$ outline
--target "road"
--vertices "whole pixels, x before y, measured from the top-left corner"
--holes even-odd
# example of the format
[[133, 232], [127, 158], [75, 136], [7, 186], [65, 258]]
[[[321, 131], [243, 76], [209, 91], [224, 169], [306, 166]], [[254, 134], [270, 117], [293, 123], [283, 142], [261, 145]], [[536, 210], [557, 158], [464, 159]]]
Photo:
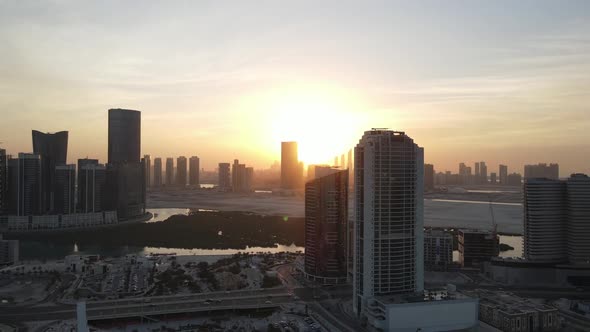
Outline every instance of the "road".
[[[293, 302], [292, 296], [283, 288], [261, 290], [249, 291], [223, 292], [140, 298], [129, 300], [99, 301], [87, 303], [87, 316], [89, 320], [109, 319], [181, 313], [214, 311], [219, 310], [246, 309], [270, 308]], [[14, 323], [36, 321], [70, 319], [75, 318], [76, 308], [74, 304], [63, 304], [51, 307], [3, 307], [0, 311], [0, 321]]]

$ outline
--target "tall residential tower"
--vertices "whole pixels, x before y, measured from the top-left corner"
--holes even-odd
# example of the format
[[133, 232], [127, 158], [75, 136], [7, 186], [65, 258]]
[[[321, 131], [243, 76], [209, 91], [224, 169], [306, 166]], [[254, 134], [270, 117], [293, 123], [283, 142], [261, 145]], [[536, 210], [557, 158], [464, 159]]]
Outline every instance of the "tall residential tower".
[[369, 301], [381, 296], [410, 294], [423, 292], [423, 268], [424, 251], [423, 234], [423, 177], [424, 173], [423, 150], [408, 136], [403, 132], [379, 129], [375, 129], [365, 132], [355, 149], [354, 157], [355, 187], [355, 237], [353, 289], [353, 311], [361, 317], [367, 314]]
[[192, 156], [189, 160], [189, 185], [199, 187], [200, 181], [199, 175], [200, 171], [200, 159], [196, 156]]
[[68, 131], [63, 131], [55, 133], [43, 133], [36, 130], [32, 130], [33, 153], [40, 156], [41, 172], [40, 188], [42, 197], [40, 203], [41, 213], [53, 213], [55, 208], [55, 197], [54, 193], [55, 183], [55, 170], [56, 166], [66, 164], [67, 157], [68, 135]]
[[348, 204], [348, 170], [341, 170], [337, 168], [331, 168], [329, 172], [307, 182], [305, 186], [305, 277], [322, 283], [332, 284], [346, 282], [347, 278]]

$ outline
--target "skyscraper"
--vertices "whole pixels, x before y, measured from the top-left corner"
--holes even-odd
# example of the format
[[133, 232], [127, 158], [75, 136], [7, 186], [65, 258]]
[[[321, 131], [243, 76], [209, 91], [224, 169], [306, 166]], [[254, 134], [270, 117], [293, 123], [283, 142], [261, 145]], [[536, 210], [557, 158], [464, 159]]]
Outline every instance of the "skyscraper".
[[505, 165], [499, 165], [499, 181], [501, 185], [507, 185], [508, 183], [508, 167]]
[[228, 163], [219, 163], [218, 170], [218, 189], [222, 191], [227, 191], [231, 190], [230, 166], [230, 164]]
[[119, 218], [125, 220], [145, 213], [146, 187], [145, 160], [140, 158], [141, 148], [141, 112], [133, 110], [121, 109], [108, 109], [108, 165], [106, 170], [107, 176], [105, 196], [105, 209], [115, 209]]
[[58, 165], [55, 169], [54, 200], [54, 207], [53, 212], [57, 214], [70, 214], [76, 212], [75, 200], [76, 190], [76, 165], [73, 164], [69, 165]]
[[106, 169], [104, 165], [98, 163], [98, 160], [82, 159], [78, 159], [78, 211], [82, 213], [98, 212], [103, 211], [106, 177]]
[[[232, 174], [231, 178], [232, 184], [232, 192], [246, 192], [250, 191], [252, 183], [252, 178], [248, 179], [248, 172], [245, 164], [240, 164], [237, 158], [232, 165]], [[254, 169], [251, 170], [252, 176], [254, 173]]]
[[152, 187], [151, 186], [151, 159], [150, 155], [144, 155], [144, 163], [145, 169], [144, 174], [145, 172], [145, 178], [146, 188]]
[[46, 213], [53, 212], [54, 208], [54, 195], [53, 190], [55, 187], [55, 167], [58, 165], [65, 165], [67, 158], [68, 134], [67, 130], [55, 133], [43, 133], [36, 130], [32, 130], [33, 153], [40, 156], [41, 170], [41, 179], [40, 188], [42, 197], [40, 203], [41, 213]]
[[584, 174], [572, 174], [567, 181], [567, 212], [568, 218], [567, 235], [568, 241], [567, 250], [569, 262], [573, 264], [579, 264], [590, 265], [590, 177]]
[[424, 177], [423, 149], [403, 132], [377, 129], [365, 132], [355, 149], [354, 157], [355, 183], [355, 252], [353, 287], [353, 310], [358, 316], [363, 316], [370, 300], [382, 295], [417, 293], [422, 292], [424, 283], [423, 270], [423, 199]]
[[305, 274], [306, 278], [320, 282], [333, 284], [347, 281], [347, 242], [348, 204], [348, 170], [341, 170], [331, 167], [330, 172], [307, 182], [305, 186]]
[[246, 167], [245, 170], [245, 177], [244, 190], [248, 192], [252, 191], [253, 190], [254, 172], [254, 168], [252, 167]]
[[472, 171], [471, 167], [467, 167], [465, 163], [460, 163], [459, 166], [459, 180], [457, 184], [470, 184], [472, 181]]
[[434, 188], [434, 174], [435, 174], [434, 170], [434, 166], [431, 164], [425, 164], [424, 167], [424, 180], [425, 190], [433, 190]]
[[174, 183], [174, 162], [173, 158], [167, 158], [166, 161], [166, 171], [165, 169], [166, 177], [166, 185], [169, 186], [173, 185]]
[[281, 142], [281, 189], [297, 189], [301, 185], [302, 177], [302, 171], [301, 171], [298, 159], [298, 153], [297, 142]]
[[478, 183], [483, 184], [487, 184], [488, 180], [488, 174], [487, 167], [486, 163], [482, 161], [481, 163], [480, 161], [480, 174]]
[[200, 181], [199, 175], [200, 171], [200, 161], [198, 157], [196, 156], [192, 156], [189, 160], [189, 185], [199, 187]]
[[493, 173], [490, 173], [490, 183], [493, 184], [497, 184], [497, 174], [495, 172], [491, 172]]
[[0, 149], [0, 215], [5, 214], [7, 207], [7, 169], [7, 165], [8, 157], [4, 149]]
[[145, 203], [146, 197], [144, 167], [143, 161], [137, 163], [133, 162], [116, 164], [108, 164], [106, 169], [107, 177], [107, 181], [105, 186], [107, 194], [102, 198], [105, 203], [105, 210], [116, 210], [119, 220], [127, 220], [141, 215], [145, 213]]
[[41, 201], [42, 200], [41, 191], [41, 161], [39, 155], [27, 153], [19, 153], [18, 158], [13, 158], [8, 161], [8, 186], [9, 190], [8, 199], [8, 213], [21, 216], [37, 215], [43, 213]]
[[548, 165], [544, 163], [540, 163], [535, 165], [524, 165], [524, 179], [537, 178], [543, 178], [552, 179], [556, 180], [559, 179], [559, 166], [556, 162]]
[[180, 187], [185, 187], [187, 183], [187, 158], [183, 156], [181, 156], [177, 158], [176, 176], [176, 185]]
[[108, 118], [108, 164], [125, 163], [140, 163], [141, 141], [141, 112], [135, 110], [119, 109], [109, 109]]
[[162, 186], [162, 159], [158, 157], [154, 159], [154, 179], [153, 186], [158, 187]]
[[566, 229], [567, 225], [566, 202], [566, 185], [563, 181], [540, 178], [526, 179], [524, 185], [524, 255], [527, 260], [541, 262], [563, 262], [567, 260], [567, 248]]

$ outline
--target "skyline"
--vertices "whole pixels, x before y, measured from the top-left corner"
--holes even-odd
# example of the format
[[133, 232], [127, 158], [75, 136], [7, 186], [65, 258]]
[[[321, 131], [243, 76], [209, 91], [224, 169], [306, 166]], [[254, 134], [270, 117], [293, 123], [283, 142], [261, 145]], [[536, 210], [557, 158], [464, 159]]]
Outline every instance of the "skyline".
[[280, 141], [298, 140], [301, 158], [306, 164], [327, 162], [352, 148], [367, 127], [384, 127], [404, 131], [425, 146], [425, 162], [434, 164], [437, 171], [457, 169], [458, 162], [486, 161], [490, 170], [497, 170], [497, 164], [505, 164], [520, 173], [524, 164], [559, 162], [562, 178], [574, 172], [590, 173], [586, 156], [590, 153], [587, 112], [589, 79], [584, 73], [590, 70], [589, 4], [585, 2], [557, 3], [535, 1], [512, 4], [478, 2], [424, 5], [381, 3], [377, 6], [346, 4], [311, 8], [311, 3], [272, 4], [253, 9], [246, 4], [234, 4], [230, 10], [216, 3], [187, 4], [174, 8], [153, 2], [137, 9], [134, 3], [116, 4], [89, 4], [69, 2], [28, 4], [0, 3], [0, 40], [6, 47], [0, 63], [0, 107], [4, 125], [0, 140], [8, 153], [31, 152], [30, 130], [51, 132], [70, 131], [69, 162], [85, 157], [107, 159], [107, 109], [119, 107], [142, 110], [142, 153], [160, 158], [199, 155], [206, 170], [238, 158], [260, 170], [280, 159]]

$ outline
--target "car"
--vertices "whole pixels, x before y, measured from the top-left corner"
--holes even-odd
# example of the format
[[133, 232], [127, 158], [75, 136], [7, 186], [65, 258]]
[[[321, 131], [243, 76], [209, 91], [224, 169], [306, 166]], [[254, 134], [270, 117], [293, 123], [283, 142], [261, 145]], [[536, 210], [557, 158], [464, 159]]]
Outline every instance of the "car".
[[263, 303], [267, 304], [271, 304], [273, 303], [269, 300], [268, 300]]

